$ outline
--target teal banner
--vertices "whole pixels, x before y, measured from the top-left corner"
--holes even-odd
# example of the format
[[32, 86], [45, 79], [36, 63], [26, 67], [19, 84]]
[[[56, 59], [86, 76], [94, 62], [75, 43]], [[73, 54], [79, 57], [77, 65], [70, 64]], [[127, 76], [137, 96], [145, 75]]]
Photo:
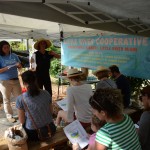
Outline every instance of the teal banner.
[[121, 72], [126, 75], [129, 76], [137, 77], [145, 79], [150, 79], [150, 38], [146, 37], [134, 36], [125, 35], [121, 36], [121, 35], [117, 36], [115, 35], [113, 36], [101, 36], [85, 37], [71, 38], [65, 39], [63, 43], [62, 44], [62, 64], [67, 66], [80, 67], [84, 67], [89, 68], [94, 70], [99, 66], [103, 66], [108, 67], [115, 64], [119, 67]]

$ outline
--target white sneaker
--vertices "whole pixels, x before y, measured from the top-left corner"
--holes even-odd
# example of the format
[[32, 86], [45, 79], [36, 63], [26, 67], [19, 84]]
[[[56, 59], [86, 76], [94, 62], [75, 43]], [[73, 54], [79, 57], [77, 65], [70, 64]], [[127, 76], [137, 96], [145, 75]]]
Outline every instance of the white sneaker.
[[16, 121], [16, 119], [14, 118], [7, 118], [7, 120], [11, 123], [17, 122]]

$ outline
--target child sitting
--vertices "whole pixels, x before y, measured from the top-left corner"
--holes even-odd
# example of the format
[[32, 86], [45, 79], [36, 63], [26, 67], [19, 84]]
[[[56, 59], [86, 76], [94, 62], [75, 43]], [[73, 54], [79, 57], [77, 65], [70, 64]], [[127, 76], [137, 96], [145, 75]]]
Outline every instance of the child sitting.
[[[91, 135], [90, 135], [88, 148], [85, 150], [94, 150], [95, 146], [95, 141], [96, 133], [101, 127], [105, 125], [106, 122], [102, 120], [100, 120], [95, 116], [93, 116], [91, 122], [91, 128], [94, 133]], [[72, 147], [73, 149], [74, 150], [80, 150], [80, 148], [78, 144], [76, 142], [75, 145], [74, 143]]]

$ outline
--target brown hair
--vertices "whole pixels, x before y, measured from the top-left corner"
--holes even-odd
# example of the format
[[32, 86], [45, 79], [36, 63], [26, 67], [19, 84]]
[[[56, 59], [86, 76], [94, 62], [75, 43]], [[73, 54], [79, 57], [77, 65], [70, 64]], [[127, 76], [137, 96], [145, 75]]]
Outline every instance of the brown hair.
[[[0, 54], [1, 56], [5, 56], [5, 54], [2, 49], [3, 49], [4, 44], [5, 45], [8, 45], [10, 48], [10, 44], [6, 41], [4, 40], [0, 42]], [[11, 52], [11, 48], [10, 50], [9, 54]]]
[[69, 77], [67, 78], [72, 79], [76, 81], [77, 82], [81, 81], [82, 79], [82, 75], [80, 75], [78, 76]]
[[107, 116], [111, 118], [113, 118], [117, 115], [122, 113], [123, 107], [123, 103], [121, 91], [118, 89], [108, 88], [104, 88], [106, 89], [97, 89], [93, 96], [90, 98], [89, 102], [92, 107], [93, 108], [100, 112], [102, 110], [107, 112]]

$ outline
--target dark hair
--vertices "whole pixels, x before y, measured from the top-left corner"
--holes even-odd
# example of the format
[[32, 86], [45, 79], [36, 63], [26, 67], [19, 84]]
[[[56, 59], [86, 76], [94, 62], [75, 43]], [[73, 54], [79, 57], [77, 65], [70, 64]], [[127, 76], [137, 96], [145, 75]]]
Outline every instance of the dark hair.
[[10, 47], [10, 44], [6, 41], [4, 40], [0, 42], [0, 54], [1, 56], [5, 56], [5, 54], [2, 49], [4, 45], [9, 45]]
[[46, 42], [47, 41], [40, 41], [38, 44], [37, 49], [40, 50], [40, 44], [41, 42], [45, 42], [46, 45], [45, 49], [49, 48], [48, 47], [47, 43]]
[[99, 129], [106, 124], [106, 121], [105, 120], [101, 120], [94, 115], [93, 115], [92, 119], [92, 123], [95, 127], [96, 126], [97, 129]]
[[77, 82], [83, 81], [82, 80], [82, 75], [78, 75], [78, 76], [67, 77], [70, 79], [72, 79], [76, 81]]
[[35, 73], [32, 71], [26, 71], [21, 75], [22, 77], [22, 79], [24, 83], [28, 84], [27, 91], [28, 89], [29, 94], [33, 97], [39, 95], [40, 90], [37, 84], [36, 79]]
[[109, 67], [110, 70], [113, 74], [115, 72], [120, 73], [118, 66], [114, 65], [113, 65]]
[[123, 109], [123, 103], [121, 91], [118, 89], [107, 88], [103, 89], [97, 89], [93, 96], [90, 98], [89, 102], [92, 107], [93, 108], [100, 112], [102, 110], [107, 112], [108, 117], [112, 118], [119, 114], [121, 114]]
[[145, 96], [145, 95], [149, 96], [147, 97], [150, 98], [150, 85], [149, 85], [145, 87], [141, 90], [141, 95]]

